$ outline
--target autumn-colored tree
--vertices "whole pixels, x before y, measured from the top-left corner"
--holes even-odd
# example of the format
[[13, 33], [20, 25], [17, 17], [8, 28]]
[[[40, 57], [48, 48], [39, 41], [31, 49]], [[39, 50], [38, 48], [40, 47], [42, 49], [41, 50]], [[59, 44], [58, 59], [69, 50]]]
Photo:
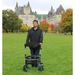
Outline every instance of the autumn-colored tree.
[[[73, 19], [73, 9], [67, 9], [65, 13], [64, 11], [62, 14], [61, 21], [59, 22], [60, 26], [61, 27], [63, 31], [67, 32], [71, 30], [70, 28], [72, 27], [69, 27], [70, 24]], [[72, 30], [71, 33], [72, 35]], [[71, 24], [71, 26], [72, 26], [72, 25]]]
[[31, 26], [28, 26], [28, 29], [31, 29]]
[[51, 25], [47, 22], [45, 21], [47, 20], [43, 20], [40, 24], [40, 26], [39, 27], [43, 30], [41, 31], [46, 31], [44, 32], [48, 31], [49, 25]]
[[3, 27], [2, 30], [3, 31], [4, 31]]
[[54, 28], [54, 24], [51, 24], [50, 27], [52, 30], [53, 32]]
[[49, 24], [48, 32], [52, 31], [52, 29]]
[[52, 31], [52, 28], [49, 27], [48, 30], [48, 32]]
[[22, 25], [22, 27], [20, 27], [21, 31], [24, 31], [22, 32], [27, 31], [28, 31], [28, 27], [26, 25]]

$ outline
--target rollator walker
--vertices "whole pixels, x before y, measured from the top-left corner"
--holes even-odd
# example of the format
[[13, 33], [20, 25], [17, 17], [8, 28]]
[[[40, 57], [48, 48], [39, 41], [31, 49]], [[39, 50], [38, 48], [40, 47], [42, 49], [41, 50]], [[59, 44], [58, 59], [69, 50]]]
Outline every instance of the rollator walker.
[[[38, 71], [40, 71], [44, 70], [43, 63], [41, 63], [41, 49], [42, 49], [40, 44], [39, 44], [35, 42], [29, 42], [25, 44], [24, 43], [25, 49], [25, 65], [23, 67], [23, 71], [27, 72], [28, 66], [28, 64], [38, 64]], [[39, 55], [26, 55], [26, 48], [27, 46], [33, 48], [34, 48], [34, 49], [39, 47], [40, 48], [40, 52]], [[34, 57], [34, 59], [31, 58]]]

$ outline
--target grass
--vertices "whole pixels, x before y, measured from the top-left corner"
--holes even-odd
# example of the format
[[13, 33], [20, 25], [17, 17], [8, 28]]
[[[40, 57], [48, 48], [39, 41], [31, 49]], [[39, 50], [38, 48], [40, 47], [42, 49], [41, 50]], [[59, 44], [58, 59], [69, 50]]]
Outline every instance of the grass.
[[[72, 54], [73, 54], [72, 49], [73, 49], [72, 46], [72, 40], [73, 42], [72, 38], [73, 36], [69, 34], [65, 35], [63, 34], [43, 34], [43, 41], [41, 53], [41, 58], [42, 62], [44, 65], [44, 71], [40, 72], [42, 71], [36, 71], [39, 69], [35, 69], [35, 67], [33, 68], [32, 69], [30, 64], [29, 67], [27, 70], [29, 72], [24, 72], [23, 70], [23, 66], [25, 62], [24, 61], [25, 57], [24, 59], [25, 50], [24, 46], [25, 40], [26, 42], [27, 33], [13, 33], [11, 34], [3, 34], [2, 45], [3, 43], [2, 58], [3, 56], [2, 61], [3, 64], [2, 65], [3, 72], [2, 70], [3, 75], [70, 75], [74, 74], [72, 72], [73, 68], [72, 70], [73, 67], [72, 64], [73, 61], [72, 57], [73, 59]], [[26, 54], [29, 55], [30, 55], [30, 51], [29, 48], [26, 48]]]

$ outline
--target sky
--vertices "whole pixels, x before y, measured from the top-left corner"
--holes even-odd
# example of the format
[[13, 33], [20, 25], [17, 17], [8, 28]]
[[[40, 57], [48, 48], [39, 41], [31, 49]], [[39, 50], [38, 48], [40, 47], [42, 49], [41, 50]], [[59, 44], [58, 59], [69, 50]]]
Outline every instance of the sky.
[[2, 0], [2, 10], [5, 9], [10, 9], [15, 10], [16, 2], [18, 2], [18, 6], [23, 6], [28, 4], [29, 1], [30, 5], [30, 6], [33, 12], [36, 11], [37, 11], [38, 14], [48, 14], [49, 10], [50, 11], [52, 5], [53, 7], [53, 8], [56, 12], [56, 10], [60, 5], [61, 4], [65, 10], [71, 8], [73, 9], [73, 0]]

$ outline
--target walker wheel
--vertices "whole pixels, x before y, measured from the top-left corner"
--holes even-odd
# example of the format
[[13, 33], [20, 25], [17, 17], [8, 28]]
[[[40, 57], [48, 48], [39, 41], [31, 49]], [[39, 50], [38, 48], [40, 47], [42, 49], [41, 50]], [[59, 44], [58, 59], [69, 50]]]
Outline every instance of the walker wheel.
[[40, 71], [44, 70], [43, 65], [41, 66], [39, 66], [38, 71], [40, 70]]
[[44, 70], [43, 64], [42, 66], [42, 70]]
[[27, 72], [27, 69], [25, 65], [23, 67], [23, 71]]

